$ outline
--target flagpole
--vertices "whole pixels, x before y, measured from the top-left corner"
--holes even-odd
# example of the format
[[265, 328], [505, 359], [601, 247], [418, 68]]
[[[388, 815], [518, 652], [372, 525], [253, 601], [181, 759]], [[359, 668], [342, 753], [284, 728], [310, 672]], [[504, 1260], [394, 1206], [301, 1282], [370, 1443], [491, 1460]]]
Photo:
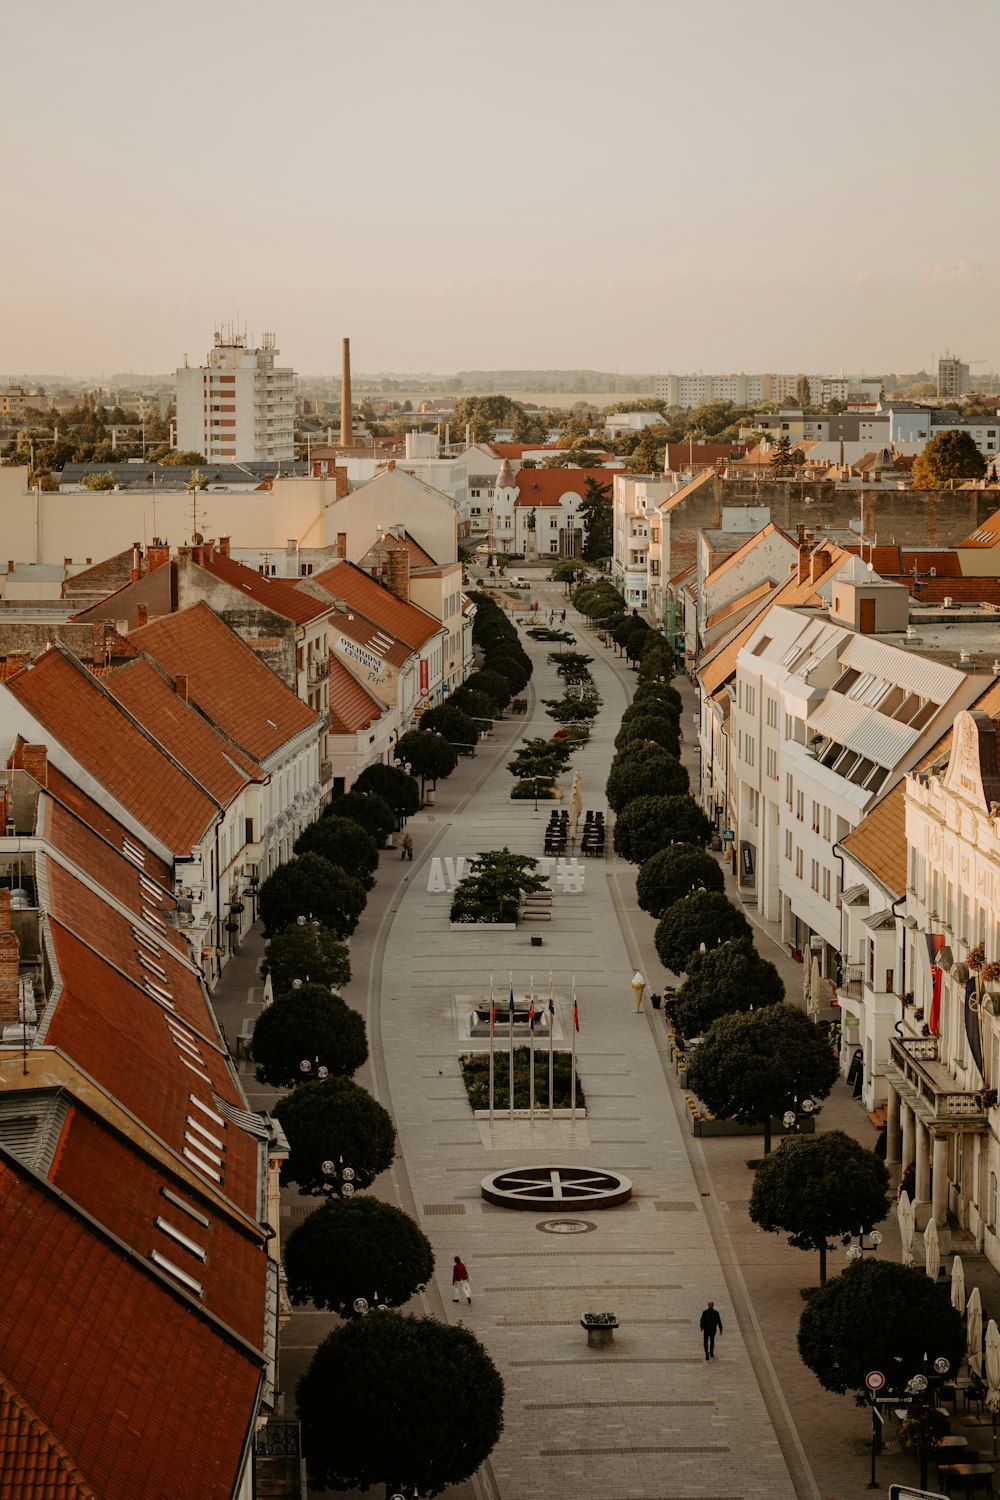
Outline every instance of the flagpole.
[[509, 1004], [508, 1008], [509, 1022], [509, 1119], [513, 1124], [514, 1116], [514, 1019], [515, 1007], [512, 977], [509, 970]]
[[549, 1116], [551, 1122], [554, 1117], [554, 1101], [553, 1097], [554, 1063], [553, 1045], [554, 1039], [554, 1003], [552, 979], [552, 973], [550, 970], [550, 979], [548, 1013], [549, 1041], [549, 1075], [548, 1082]]
[[575, 984], [575, 975], [572, 976], [573, 1010], [571, 1032], [572, 1043], [571, 1058], [571, 1123], [575, 1124], [576, 1118], [576, 1044], [575, 1040], [578, 1022], [577, 1002]]
[[535, 1025], [534, 986], [534, 976], [532, 971], [530, 978], [529, 1025], [529, 1121], [533, 1124], [534, 1112], [535, 1072]]
[[490, 1011], [489, 1020], [490, 1030], [489, 1053], [489, 1122], [492, 1130], [494, 1118], [494, 1044], [495, 1020], [494, 975], [490, 975]]

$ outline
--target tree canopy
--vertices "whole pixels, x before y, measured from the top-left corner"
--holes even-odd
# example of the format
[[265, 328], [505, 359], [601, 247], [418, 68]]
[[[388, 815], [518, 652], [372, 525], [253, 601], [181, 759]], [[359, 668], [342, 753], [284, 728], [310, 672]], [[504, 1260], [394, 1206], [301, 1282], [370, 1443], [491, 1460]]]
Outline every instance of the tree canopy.
[[422, 787], [427, 779], [435, 781], [446, 778], [451, 775], [457, 764], [458, 754], [446, 736], [423, 729], [409, 731], [400, 737], [394, 748], [394, 758], [399, 762], [410, 763], [412, 775], [420, 776]]
[[729, 1014], [715, 1021], [689, 1061], [688, 1084], [715, 1115], [747, 1124], [764, 1124], [764, 1155], [771, 1151], [771, 1118], [782, 1116], [798, 1098], [826, 1099], [838, 1074], [837, 1061], [827, 1039], [800, 1009], [788, 1004], [778, 1004], [743, 1014]]
[[866, 1376], [872, 1369], [886, 1373], [889, 1390], [899, 1394], [910, 1377], [923, 1371], [925, 1353], [932, 1362], [941, 1356], [949, 1361], [953, 1373], [958, 1370], [964, 1353], [964, 1338], [961, 1315], [951, 1305], [948, 1294], [930, 1280], [923, 1269], [908, 1268], [891, 1261], [866, 1256], [810, 1295], [801, 1316], [797, 1339], [800, 1356], [825, 1389], [842, 1394], [849, 1390], [864, 1394]]
[[692, 797], [685, 795], [666, 796], [649, 795], [635, 797], [619, 812], [614, 829], [614, 851], [632, 863], [642, 863], [673, 841], [705, 845], [711, 836], [712, 825]]
[[617, 749], [637, 739], [655, 742], [664, 746], [676, 759], [679, 755], [680, 747], [677, 719], [668, 715], [650, 712], [622, 722], [614, 743]]
[[297, 1388], [298, 1414], [303, 1425], [309, 1480], [312, 1488], [363, 1489], [384, 1484], [388, 1494], [405, 1490], [432, 1497], [472, 1476], [493, 1450], [503, 1428], [503, 1381], [487, 1352], [471, 1332], [427, 1318], [414, 1318], [386, 1310], [341, 1325], [321, 1343]]
[[779, 1003], [785, 999], [785, 989], [777, 968], [758, 954], [750, 937], [732, 939], [690, 958], [687, 975], [671, 1005], [674, 1024], [683, 1037], [702, 1035], [720, 1016]]
[[353, 932], [366, 904], [365, 890], [360, 882], [322, 856], [314, 853], [304, 853], [277, 867], [261, 886], [258, 900], [259, 914], [269, 937], [285, 928], [300, 915], [315, 918], [342, 938]]
[[610, 484], [603, 484], [588, 474], [584, 480], [585, 492], [578, 505], [578, 512], [583, 521], [585, 533], [582, 555], [585, 560], [592, 563], [611, 556], [613, 549], [612, 524], [612, 488]]
[[305, 828], [296, 841], [293, 849], [297, 855], [312, 853], [318, 854], [357, 878], [367, 891], [374, 885], [374, 874], [378, 866], [378, 848], [375, 838], [353, 819], [332, 815], [319, 818]]
[[790, 1135], [757, 1167], [750, 1203], [750, 1219], [768, 1232], [787, 1232], [792, 1247], [820, 1252], [820, 1284], [826, 1282], [826, 1255], [837, 1239], [846, 1244], [854, 1233], [867, 1232], [887, 1216], [889, 1176], [883, 1160], [842, 1131], [836, 1130], [817, 1135]]
[[937, 434], [928, 441], [923, 451], [914, 461], [912, 473], [914, 489], [933, 489], [947, 487], [952, 480], [981, 479], [986, 471], [986, 462], [970, 433], [956, 430], [947, 430]]
[[[427, 711], [423, 716], [421, 722], [428, 732], [440, 734], [449, 745], [476, 746], [483, 726], [475, 721], [463, 708], [449, 702]], [[497, 707], [491, 698], [490, 718], [497, 712]]]
[[363, 1088], [344, 1076], [301, 1083], [272, 1108], [289, 1140], [290, 1156], [281, 1166], [281, 1184], [295, 1183], [302, 1194], [323, 1195], [336, 1185], [337, 1177], [323, 1171], [324, 1162], [353, 1168], [355, 1187], [366, 1188], [392, 1163], [395, 1155], [395, 1132], [388, 1112]]
[[539, 416], [527, 413], [523, 406], [506, 395], [463, 395], [455, 402], [450, 420], [451, 431], [455, 439], [463, 438], [467, 427], [471, 443], [490, 442], [496, 429], [512, 428], [515, 442], [543, 441], [546, 430]]
[[505, 845], [502, 849], [478, 853], [471, 862], [468, 873], [455, 888], [451, 910], [451, 921], [486, 920], [505, 922], [514, 920], [522, 894], [541, 891], [547, 885], [548, 877], [537, 873], [538, 861], [534, 858], [513, 853]]
[[404, 816], [410, 816], [418, 811], [420, 803], [419, 789], [415, 778], [398, 767], [379, 763], [368, 766], [354, 782], [352, 790], [355, 794], [371, 793], [382, 798], [393, 812], [401, 811]]
[[636, 886], [638, 903], [641, 909], [658, 919], [666, 909], [698, 887], [703, 887], [707, 890], [720, 891], [724, 890], [724, 876], [718, 861], [700, 847], [682, 843], [675, 843], [663, 848], [642, 864], [638, 872]]
[[293, 1087], [303, 1079], [302, 1061], [307, 1061], [313, 1067], [325, 1067], [330, 1075], [350, 1077], [368, 1058], [368, 1047], [364, 1022], [360, 1014], [320, 983], [303, 983], [300, 989], [292, 989], [275, 999], [257, 1018], [253, 1034], [253, 1054], [258, 1082], [278, 1088]]
[[346, 1199], [334, 1198], [313, 1212], [291, 1232], [283, 1247], [283, 1261], [290, 1299], [295, 1306], [310, 1302], [346, 1318], [352, 1316], [352, 1303], [361, 1296], [371, 1305], [403, 1306], [420, 1286], [429, 1282], [434, 1271], [434, 1257], [430, 1242], [410, 1216], [377, 1198], [355, 1195]]
[[689, 790], [689, 777], [686, 769], [677, 758], [621, 761], [616, 757], [612, 764], [605, 790], [608, 802], [613, 811], [620, 813], [627, 804], [637, 797], [656, 796], [678, 796]]
[[273, 994], [278, 996], [290, 990], [294, 980], [309, 981], [338, 990], [351, 980], [351, 968], [348, 948], [328, 929], [308, 922], [301, 926], [295, 921], [277, 932], [268, 944], [260, 969], [262, 977], [271, 976]]
[[657, 952], [664, 967], [678, 975], [688, 970], [693, 957], [704, 943], [707, 951], [732, 938], [751, 938], [750, 927], [742, 911], [720, 891], [707, 889], [689, 892], [665, 909], [658, 923], [654, 936]]
[[364, 794], [353, 791], [334, 798], [324, 810], [323, 816], [350, 819], [356, 822], [374, 837], [379, 847], [383, 847], [388, 836], [394, 831], [395, 817], [392, 809], [383, 797], [370, 793]]

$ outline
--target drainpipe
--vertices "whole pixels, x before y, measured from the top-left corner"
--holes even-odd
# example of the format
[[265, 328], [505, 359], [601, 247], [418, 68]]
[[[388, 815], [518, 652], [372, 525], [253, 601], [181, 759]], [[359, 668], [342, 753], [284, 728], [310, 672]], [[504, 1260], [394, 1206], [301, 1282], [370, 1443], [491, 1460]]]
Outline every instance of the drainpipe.
[[[897, 1035], [902, 1035], [901, 1027], [905, 1009], [901, 997], [906, 991], [906, 929], [904, 924], [901, 935], [900, 954], [900, 981], [898, 990], [901, 1006], [901, 1016], [894, 1025], [894, 1029]], [[905, 901], [906, 897], [905, 893], [890, 904], [890, 908], [897, 923], [903, 920], [901, 915], [896, 908]]]
[[844, 950], [844, 938], [843, 893], [845, 885], [844, 862], [843, 854], [837, 851], [843, 847], [836, 840], [832, 846], [831, 852], [838, 861], [840, 866], [841, 898], [840, 905], [840, 941], [839, 946], [842, 965], [846, 968], [846, 962]]

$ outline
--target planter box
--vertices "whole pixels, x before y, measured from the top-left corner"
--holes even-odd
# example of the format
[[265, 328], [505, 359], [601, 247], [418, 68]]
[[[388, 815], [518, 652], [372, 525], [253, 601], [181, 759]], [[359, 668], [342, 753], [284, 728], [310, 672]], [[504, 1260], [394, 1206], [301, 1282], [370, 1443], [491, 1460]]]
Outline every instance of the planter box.
[[517, 930], [517, 923], [469, 922], [449, 922], [450, 929], [454, 931], [479, 932], [487, 931], [504, 932], [512, 932]]
[[[732, 1120], [716, 1120], [697, 1119], [690, 1115], [692, 1133], [697, 1137], [728, 1136], [763, 1137], [763, 1123], [744, 1125]], [[800, 1120], [798, 1131], [801, 1134], [812, 1134], [815, 1130], [815, 1119], [811, 1117]], [[772, 1122], [772, 1134], [776, 1137], [782, 1137], [796, 1132], [786, 1130], [781, 1120], [775, 1119]]]
[[593, 1348], [605, 1347], [613, 1343], [615, 1330], [620, 1326], [617, 1320], [612, 1323], [593, 1324], [588, 1322], [585, 1316], [582, 1316], [580, 1322], [587, 1334], [588, 1347]]

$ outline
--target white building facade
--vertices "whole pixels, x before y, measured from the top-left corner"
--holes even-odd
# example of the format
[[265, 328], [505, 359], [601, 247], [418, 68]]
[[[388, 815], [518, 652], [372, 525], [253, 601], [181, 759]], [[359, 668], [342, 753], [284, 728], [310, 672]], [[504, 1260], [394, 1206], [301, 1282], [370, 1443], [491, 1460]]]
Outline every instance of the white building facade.
[[248, 347], [246, 335], [230, 328], [216, 330], [213, 347], [204, 366], [185, 366], [176, 370], [177, 445], [180, 450], [202, 453], [208, 462], [243, 462], [259, 460], [292, 460], [294, 456], [294, 370], [275, 366], [276, 353], [274, 334], [263, 334], [261, 347]]

